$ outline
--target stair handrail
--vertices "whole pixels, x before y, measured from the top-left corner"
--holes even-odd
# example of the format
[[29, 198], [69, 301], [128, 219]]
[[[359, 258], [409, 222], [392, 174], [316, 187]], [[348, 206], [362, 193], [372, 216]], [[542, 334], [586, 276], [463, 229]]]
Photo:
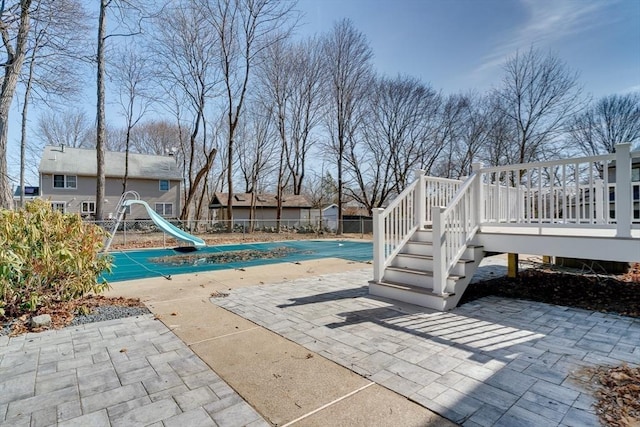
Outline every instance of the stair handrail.
[[474, 164], [474, 171], [459, 188], [456, 194], [445, 207], [437, 206], [432, 206], [433, 234], [433, 278], [434, 282], [433, 293], [444, 296], [447, 292], [446, 287], [446, 281], [454, 266], [460, 259], [468, 244], [473, 238], [479, 227], [481, 219], [480, 214], [481, 187], [480, 182], [480, 164]]
[[[385, 209], [373, 209], [374, 251], [374, 281], [379, 282], [382, 278], [385, 269], [413, 235], [415, 231], [432, 222], [430, 207], [439, 202], [447, 203], [456, 193], [463, 181], [446, 178], [427, 177], [424, 170], [417, 170], [416, 179], [397, 196]], [[428, 194], [432, 189], [436, 195]]]
[[408, 186], [385, 208], [373, 209], [374, 281], [379, 282], [382, 278], [385, 267], [389, 265], [394, 256], [399, 252], [415, 231], [423, 222], [424, 209], [420, 215], [421, 206], [424, 207], [424, 187], [425, 171], [421, 170], [416, 172], [416, 179]]

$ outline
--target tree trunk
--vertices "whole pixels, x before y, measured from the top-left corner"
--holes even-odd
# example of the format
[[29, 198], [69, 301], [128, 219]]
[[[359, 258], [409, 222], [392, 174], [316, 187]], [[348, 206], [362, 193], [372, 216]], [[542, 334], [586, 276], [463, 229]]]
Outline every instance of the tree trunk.
[[104, 216], [105, 182], [105, 155], [106, 133], [105, 104], [105, 86], [104, 82], [105, 74], [105, 62], [104, 53], [106, 38], [106, 10], [110, 0], [101, 0], [100, 5], [98, 35], [97, 62], [97, 116], [96, 120], [97, 126], [96, 151], [97, 169], [95, 216], [96, 220], [101, 221]]
[[29, 9], [31, 5], [31, 0], [22, 0], [20, 3], [20, 18], [15, 50], [15, 52], [9, 43], [6, 47], [8, 57], [0, 93], [0, 208], [11, 209], [13, 204], [13, 200], [9, 180], [7, 160], [8, 127], [9, 113], [18, 80], [25, 57], [25, 47], [30, 25], [30, 16]]
[[[228, 156], [227, 163], [228, 173], [227, 171], [228, 189], [227, 208], [228, 232], [233, 232], [233, 181], [232, 177], [233, 173], [232, 171], [233, 157], [233, 139], [234, 138], [230, 137], [228, 146], [228, 150], [227, 154]], [[231, 130], [231, 124], [230, 125], [230, 132]], [[231, 117], [229, 119], [231, 123]]]
[[35, 60], [34, 59], [36, 49], [34, 49], [29, 66], [29, 72], [24, 94], [23, 103], [21, 126], [20, 160], [20, 208], [24, 208], [25, 182], [24, 178], [25, 172], [25, 156], [27, 140], [26, 142], [28, 107], [33, 78]]
[[127, 185], [129, 170], [129, 159], [130, 145], [131, 127], [130, 123], [127, 127], [125, 146], [125, 170], [123, 179], [123, 183], [122, 194], [124, 194], [127, 190]]

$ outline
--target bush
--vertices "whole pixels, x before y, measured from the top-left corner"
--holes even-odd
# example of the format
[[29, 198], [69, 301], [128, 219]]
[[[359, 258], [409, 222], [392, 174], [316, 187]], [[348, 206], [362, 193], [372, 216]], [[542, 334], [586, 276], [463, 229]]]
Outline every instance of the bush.
[[99, 254], [107, 233], [98, 226], [83, 223], [79, 215], [64, 214], [52, 210], [48, 202], [37, 200], [27, 204], [24, 209], [16, 211], [0, 210], [0, 317], [14, 317], [27, 312], [34, 312], [40, 307], [56, 301], [65, 301], [81, 297], [90, 292], [100, 293], [108, 288], [106, 281], [97, 282], [98, 275], [111, 269], [111, 257]]

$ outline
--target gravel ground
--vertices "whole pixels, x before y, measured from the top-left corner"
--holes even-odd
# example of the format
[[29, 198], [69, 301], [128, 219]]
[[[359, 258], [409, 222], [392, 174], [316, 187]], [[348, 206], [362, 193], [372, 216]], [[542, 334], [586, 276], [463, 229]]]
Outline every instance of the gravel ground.
[[[117, 319], [129, 317], [133, 317], [150, 313], [150, 311], [145, 307], [131, 307], [111, 305], [105, 305], [92, 308], [92, 312], [87, 315], [76, 315], [68, 326], [77, 326], [90, 323]], [[11, 330], [12, 321], [1, 326], [0, 329], [0, 336], [5, 336], [10, 334]]]
[[80, 315], [75, 317], [69, 325], [70, 326], [76, 326], [90, 323], [103, 321], [136, 316], [147, 314], [151, 312], [145, 307], [132, 307], [110, 306], [107, 305], [103, 306], [92, 308], [92, 313], [87, 315]]

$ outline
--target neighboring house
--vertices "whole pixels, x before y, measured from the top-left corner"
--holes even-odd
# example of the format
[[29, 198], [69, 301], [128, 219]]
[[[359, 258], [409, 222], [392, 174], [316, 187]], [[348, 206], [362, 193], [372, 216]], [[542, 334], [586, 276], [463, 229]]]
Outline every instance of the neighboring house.
[[[97, 168], [96, 150], [61, 146], [45, 146], [39, 168], [40, 189], [41, 197], [50, 201], [52, 207], [66, 213], [78, 213], [87, 218], [92, 218], [95, 213]], [[180, 189], [182, 178], [174, 157], [129, 153], [127, 189], [138, 192], [141, 198], [162, 215], [169, 218], [176, 218], [180, 212]], [[105, 152], [105, 197], [103, 210], [105, 218], [115, 217], [117, 204], [123, 191], [123, 180], [125, 172], [125, 152]], [[149, 218], [143, 206], [135, 206], [128, 214], [128, 218]]]
[[[284, 195], [282, 199], [282, 210], [281, 219], [285, 225], [297, 226], [309, 223], [310, 219], [310, 214], [311, 204], [303, 195]], [[255, 220], [260, 222], [259, 226], [274, 226], [277, 215], [277, 207], [278, 203], [277, 196], [273, 194], [257, 194], [255, 202]], [[233, 210], [233, 219], [236, 224], [246, 222], [250, 220], [250, 214], [252, 203], [252, 193], [234, 193], [232, 202]], [[224, 220], [228, 219], [227, 215], [228, 199], [228, 193], [224, 193], [216, 192], [208, 208], [215, 210], [215, 218], [218, 220]]]
[[337, 231], [338, 208], [337, 204], [332, 204], [320, 209], [313, 209], [311, 212], [311, 220], [314, 225], [320, 226], [320, 223], [322, 223], [322, 228], [331, 231]]
[[[29, 186], [25, 186], [24, 197], [24, 203], [31, 201], [40, 196], [40, 191], [39, 187]], [[14, 206], [16, 209], [20, 207], [21, 190], [21, 186], [17, 186], [13, 196]]]
[[[632, 193], [632, 207], [633, 211], [632, 216], [632, 220], [638, 224], [640, 221], [640, 157], [636, 157], [632, 159], [631, 177]], [[615, 196], [614, 185], [616, 181], [616, 170], [615, 161], [609, 165], [608, 170], [609, 191], [610, 211], [610, 217], [614, 219], [614, 206]]]

